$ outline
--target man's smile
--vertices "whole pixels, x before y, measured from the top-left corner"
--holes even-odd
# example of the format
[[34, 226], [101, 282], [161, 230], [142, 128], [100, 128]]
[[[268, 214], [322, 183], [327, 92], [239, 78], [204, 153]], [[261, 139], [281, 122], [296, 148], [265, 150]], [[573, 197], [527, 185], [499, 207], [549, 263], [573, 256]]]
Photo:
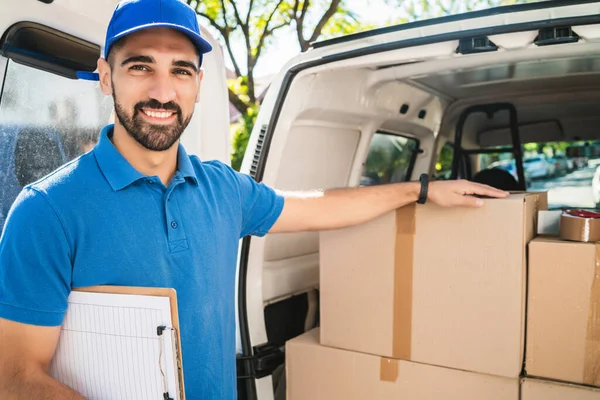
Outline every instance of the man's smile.
[[164, 110], [146, 109], [142, 109], [141, 114], [148, 120], [152, 122], [171, 122], [178, 114], [174, 111]]

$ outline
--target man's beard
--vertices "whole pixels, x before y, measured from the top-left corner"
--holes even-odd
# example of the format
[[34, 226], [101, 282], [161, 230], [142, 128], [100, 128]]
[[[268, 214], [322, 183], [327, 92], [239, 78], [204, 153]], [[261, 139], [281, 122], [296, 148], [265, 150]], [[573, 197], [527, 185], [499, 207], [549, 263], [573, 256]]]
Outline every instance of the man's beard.
[[[191, 113], [184, 121], [181, 108], [175, 102], [161, 103], [154, 99], [137, 103], [134, 107], [133, 115], [127, 115], [124, 109], [117, 100], [113, 91], [113, 97], [116, 115], [119, 121], [131, 137], [148, 150], [157, 151], [164, 151], [172, 147], [179, 139], [192, 118]], [[161, 109], [175, 112], [176, 120], [172, 125], [166, 125], [152, 124], [144, 120], [140, 113], [143, 113], [142, 108], [151, 109]]]

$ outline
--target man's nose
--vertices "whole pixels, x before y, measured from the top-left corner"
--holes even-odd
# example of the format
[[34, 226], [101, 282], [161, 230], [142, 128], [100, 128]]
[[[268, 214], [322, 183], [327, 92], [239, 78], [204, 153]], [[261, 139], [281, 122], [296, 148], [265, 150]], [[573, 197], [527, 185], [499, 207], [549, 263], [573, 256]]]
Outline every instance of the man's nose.
[[153, 83], [148, 94], [150, 98], [156, 99], [158, 101], [162, 103], [167, 103], [176, 99], [176, 92], [170, 74], [166, 73], [159, 74], [154, 75]]

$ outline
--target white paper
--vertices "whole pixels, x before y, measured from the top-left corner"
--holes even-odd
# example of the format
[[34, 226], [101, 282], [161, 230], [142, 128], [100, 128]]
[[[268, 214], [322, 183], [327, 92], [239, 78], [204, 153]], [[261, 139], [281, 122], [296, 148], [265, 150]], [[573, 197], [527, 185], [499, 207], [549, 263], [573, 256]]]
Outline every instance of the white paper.
[[[172, 399], [178, 398], [176, 367], [176, 359], [173, 349], [173, 332], [171, 324], [170, 299], [166, 297], [78, 292], [70, 292], [68, 309], [62, 327], [58, 346], [50, 366], [50, 374], [57, 380], [70, 387], [88, 399], [93, 400], [125, 399], [162, 400], [166, 391]], [[159, 325], [168, 327], [160, 337], [157, 332]]]
[[542, 235], [558, 235], [560, 228], [560, 217], [563, 211], [559, 210], [539, 210], [538, 213], [538, 227], [537, 234]]

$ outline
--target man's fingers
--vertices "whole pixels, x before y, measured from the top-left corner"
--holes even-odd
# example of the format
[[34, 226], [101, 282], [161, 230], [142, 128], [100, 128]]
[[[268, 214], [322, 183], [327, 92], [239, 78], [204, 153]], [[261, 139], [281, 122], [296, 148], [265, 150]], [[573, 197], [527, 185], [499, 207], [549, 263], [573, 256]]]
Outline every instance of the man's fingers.
[[469, 195], [464, 195], [466, 196], [458, 196], [458, 197], [457, 201], [459, 206], [474, 207], [480, 207], [484, 204], [482, 199], [474, 197]]
[[504, 198], [509, 196], [509, 192], [497, 189], [490, 186], [471, 182], [470, 190], [469, 194], [473, 194], [491, 197], [498, 198]]

